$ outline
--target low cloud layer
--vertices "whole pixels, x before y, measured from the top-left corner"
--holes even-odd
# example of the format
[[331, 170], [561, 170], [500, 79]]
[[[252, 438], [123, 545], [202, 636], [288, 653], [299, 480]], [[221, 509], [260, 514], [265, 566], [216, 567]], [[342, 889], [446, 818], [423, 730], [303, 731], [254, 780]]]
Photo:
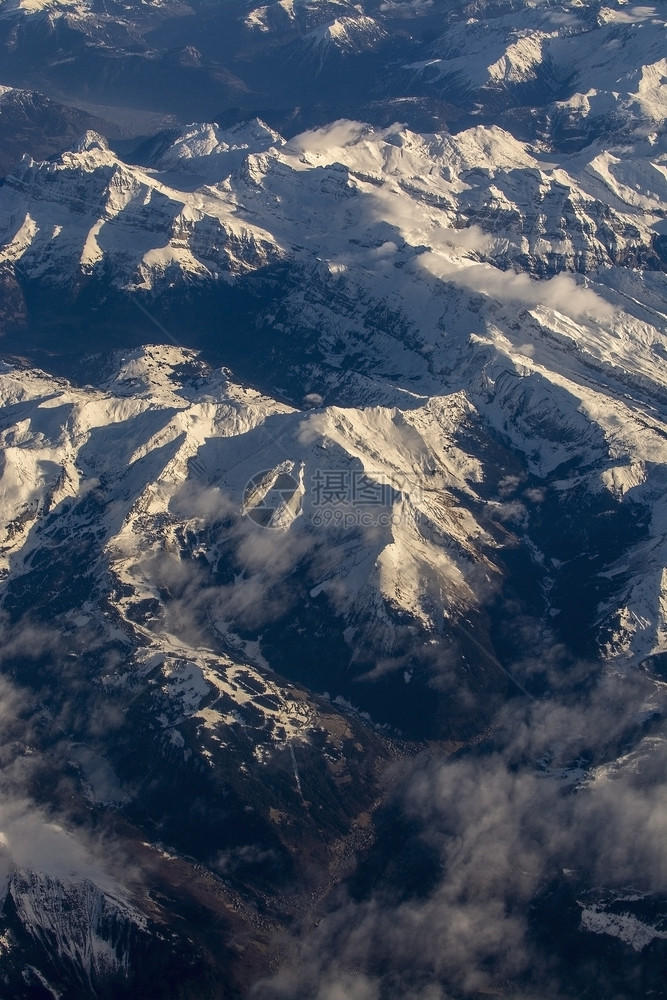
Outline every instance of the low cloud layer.
[[646, 731], [646, 718], [663, 710], [661, 693], [647, 680], [608, 676], [599, 681], [591, 694], [571, 700], [518, 703], [507, 707], [498, 724], [494, 748], [451, 757], [433, 756], [397, 769], [393, 794], [396, 811], [414, 832], [414, 851], [427, 851], [439, 871], [429, 891], [400, 898], [399, 886], [381, 882], [361, 900], [342, 894], [314, 928], [292, 942], [292, 956], [274, 978], [256, 985], [255, 1000], [286, 1000], [298, 996], [306, 1000], [405, 1000], [442, 1000], [512, 987], [509, 996], [556, 998], [571, 992], [561, 970], [535, 934], [533, 910], [550, 885], [563, 884], [574, 892], [649, 893], [665, 889], [667, 871], [667, 744], [656, 731]]
[[487, 263], [471, 264], [461, 267], [439, 255], [430, 252], [420, 255], [418, 259], [420, 266], [436, 277], [472, 291], [493, 297], [504, 303], [519, 303], [529, 308], [544, 307], [556, 310], [576, 319], [591, 315], [598, 320], [610, 318], [613, 314], [613, 308], [592, 290], [580, 286], [571, 275], [559, 274], [549, 279], [535, 279], [526, 274], [500, 270]]
[[87, 878], [104, 888], [109, 888], [114, 884], [90, 848], [78, 839], [63, 825], [27, 799], [6, 799], [0, 807], [0, 868], [5, 876], [16, 867], [44, 873], [50, 877], [59, 879], [72, 877]]

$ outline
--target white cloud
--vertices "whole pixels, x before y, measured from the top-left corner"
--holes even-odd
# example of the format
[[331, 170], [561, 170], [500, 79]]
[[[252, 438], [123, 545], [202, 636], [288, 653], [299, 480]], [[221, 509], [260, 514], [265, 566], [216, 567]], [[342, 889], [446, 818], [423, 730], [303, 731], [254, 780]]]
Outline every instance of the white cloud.
[[560, 274], [548, 279], [533, 279], [527, 274], [500, 270], [487, 263], [459, 265], [432, 251], [418, 256], [418, 265], [436, 277], [476, 292], [493, 297], [504, 303], [520, 303], [530, 308], [541, 306], [555, 310], [576, 319], [590, 316], [600, 319], [609, 319], [613, 314], [613, 308], [591, 289], [579, 286], [571, 275]]
[[[256, 987], [258, 1000], [290, 1000], [296, 995], [307, 998], [375, 997], [377, 969], [381, 969], [382, 1000], [438, 1000], [446, 995], [493, 991], [504, 981], [515, 981], [518, 995], [556, 998], [561, 994], [557, 971], [529, 928], [530, 907], [549, 883], [568, 871], [582, 884], [614, 891], [631, 884], [639, 893], [660, 890], [667, 877], [667, 743], [651, 745], [651, 754], [641, 758], [642, 738], [636, 744], [640, 757], [606, 771], [604, 760], [614, 760], [636, 725], [645, 698], [655, 696], [648, 680], [607, 676], [588, 697], [507, 705], [498, 723], [496, 751], [449, 758], [428, 755], [395, 771], [394, 802], [415, 831], [412, 835], [415, 850], [427, 846], [439, 866], [430, 892], [401, 899], [400, 886], [381, 881], [361, 900], [340, 897], [314, 930], [295, 941], [288, 969]], [[583, 750], [601, 761], [574, 795], [566, 773]], [[539, 759], [551, 761], [547, 772], [536, 765]], [[520, 992], [520, 982], [531, 983], [525, 995]]]
[[332, 150], [354, 144], [366, 133], [370, 131], [369, 126], [360, 122], [343, 119], [339, 119], [326, 126], [306, 131], [291, 139], [285, 148], [287, 152], [322, 154], [329, 154]]

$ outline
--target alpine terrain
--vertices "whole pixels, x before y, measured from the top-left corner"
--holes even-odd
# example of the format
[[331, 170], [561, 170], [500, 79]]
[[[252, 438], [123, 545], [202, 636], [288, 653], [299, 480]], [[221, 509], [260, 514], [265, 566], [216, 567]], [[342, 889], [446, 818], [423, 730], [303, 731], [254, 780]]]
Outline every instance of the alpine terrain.
[[0, 0], [0, 882], [0, 1000], [483, 1000], [627, 1000], [667, 997], [667, 23], [662, 3], [529, 0], [272, 0]]

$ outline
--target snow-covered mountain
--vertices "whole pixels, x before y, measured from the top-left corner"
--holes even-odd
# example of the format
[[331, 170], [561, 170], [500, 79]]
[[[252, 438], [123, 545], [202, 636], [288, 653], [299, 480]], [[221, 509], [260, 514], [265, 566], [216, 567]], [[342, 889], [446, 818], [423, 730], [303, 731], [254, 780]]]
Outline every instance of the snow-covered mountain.
[[[141, 167], [119, 159], [100, 136], [88, 133], [75, 149], [46, 164], [25, 159], [0, 190], [5, 281], [15, 290], [6, 315], [7, 344], [57, 346], [44, 295], [60, 301], [65, 323], [84, 331], [87, 309], [131, 342], [137, 315], [173, 345], [136, 348], [88, 362], [84, 385], [8, 362], [0, 378], [3, 403], [3, 604], [11, 629], [55, 627], [66, 640], [78, 686], [85, 675], [95, 713], [121, 707], [125, 720], [110, 746], [108, 729], [69, 724], [65, 753], [83, 803], [104, 816], [119, 811], [151, 841], [156, 816], [172, 856], [193, 855], [246, 900], [283, 884], [296, 850], [320, 859], [360, 842], [377, 789], [378, 763], [405, 751], [405, 741], [436, 740], [449, 749], [479, 740], [506, 697], [534, 695], [553, 682], [547, 649], [560, 649], [567, 662], [590, 656], [602, 671], [656, 670], [667, 648], [665, 557], [665, 330], [661, 299], [662, 141], [636, 143], [632, 150], [594, 148], [549, 161], [502, 130], [476, 127], [451, 138], [342, 122], [286, 141], [259, 121], [241, 127], [193, 126], [144, 146]], [[215, 811], [194, 832], [164, 782], [231, 797], [239, 835], [223, 834]], [[580, 933], [628, 938], [630, 924], [580, 886]], [[203, 325], [247, 295], [253, 319], [203, 337]], [[329, 859], [322, 874], [308, 871], [298, 890], [322, 896], [341, 876]], [[16, 675], [30, 686], [33, 669], [22, 652]], [[59, 718], [72, 694], [68, 683], [50, 710]]]
[[[87, 387], [7, 363], [2, 373], [3, 457], [5, 663], [23, 688], [53, 688], [26, 749], [53, 772], [69, 766], [71, 794], [111, 832], [120, 813], [126, 826], [113, 868], [128, 875], [122, 852], [137, 853], [133, 897], [154, 865], [201, 867], [215, 881], [217, 898], [200, 897], [209, 920], [231, 904], [250, 931], [258, 898], [274, 927], [307, 891], [315, 906], [347, 870], [336, 860], [366, 846], [380, 769], [428, 736], [449, 751], [478, 738], [506, 696], [536, 692], [544, 681], [537, 657], [560, 638], [574, 646], [586, 629], [584, 590], [605, 588], [611, 610], [634, 582], [647, 609], [662, 581], [646, 572], [661, 551], [656, 519], [665, 493], [638, 468], [622, 468], [595, 457], [604, 447], [577, 411], [554, 413], [554, 386], [545, 382], [506, 414], [513, 424], [533, 418], [543, 431], [572, 419], [571, 442], [580, 460], [536, 473], [506, 435], [504, 447], [483, 412], [461, 392], [427, 398], [392, 389], [403, 405], [327, 406], [313, 396], [302, 409], [237, 384], [184, 348], [154, 347], [129, 351]], [[160, 910], [126, 901], [123, 920], [114, 915], [118, 891], [98, 870], [63, 883], [64, 872], [32, 874], [24, 867], [8, 882], [6, 953], [56, 990], [73, 976], [118, 977], [115, 995], [133, 995], [143, 953], [156, 954], [145, 920], [178, 932], [184, 874], [160, 872]], [[580, 900], [581, 928], [588, 935], [614, 934], [638, 953], [660, 934], [653, 918], [632, 917], [585, 891]], [[651, 761], [656, 748], [647, 743], [639, 756], [615, 759], [622, 747], [571, 768], [551, 758], [544, 777], [594, 791]], [[630, 649], [636, 658], [655, 651], [655, 625], [628, 609], [626, 631], [601, 652], [608, 665], [627, 673]], [[658, 432], [639, 434], [617, 410], [616, 423], [626, 423], [626, 442], [659, 448]], [[484, 386], [513, 384], [535, 376], [495, 371], [490, 356]], [[654, 520], [644, 534], [636, 530], [637, 514]], [[192, 826], [192, 802], [209, 803]], [[520, 608], [520, 634], [506, 634]], [[306, 857], [311, 863], [297, 875], [294, 860]], [[201, 971], [202, 956], [191, 952], [188, 962]], [[529, 561], [513, 562], [522, 547]]]
[[[597, 609], [609, 654], [638, 658], [665, 650], [662, 496], [662, 419], [665, 397], [662, 229], [665, 154], [662, 141], [637, 143], [631, 152], [597, 148], [547, 161], [500, 129], [473, 128], [456, 136], [420, 136], [398, 127], [380, 131], [349, 121], [285, 141], [258, 121], [241, 128], [193, 127], [155, 147], [142, 168], [120, 161], [101, 138], [89, 133], [75, 150], [48, 164], [24, 160], [0, 190], [0, 214], [8, 237], [2, 256], [6, 276], [29, 296], [30, 287], [54, 288], [74, 311], [83, 287], [102, 309], [110, 289], [148, 309], [173, 288], [196, 309], [243, 288], [243, 280], [281, 273], [280, 283], [256, 309], [254, 337], [272, 351], [270, 379], [298, 404], [311, 393], [356, 409], [379, 403], [390, 414], [431, 412], [432, 431], [421, 416], [408, 465], [381, 462], [376, 471], [367, 445], [355, 446], [365, 471], [408, 478], [422, 491], [429, 475], [444, 477], [439, 488], [466, 488], [435, 442], [441, 433], [433, 399], [462, 398], [483, 426], [522, 456], [526, 474], [555, 489], [583, 488], [611, 503], [646, 505], [652, 519], [635, 557], [624, 554], [597, 569], [619, 589]], [[322, 411], [307, 417], [327, 437], [349, 451], [356, 420]], [[295, 444], [286, 472], [314, 468]], [[291, 344], [296, 340], [306, 352], [297, 370]], [[238, 342], [229, 345], [229, 360], [243, 358]], [[403, 611], [417, 606], [411, 594]], [[225, 356], [224, 339], [215, 348]]]
[[189, 1000], [476, 1000], [488, 994], [566, 1000], [665, 996], [665, 664], [667, 660], [667, 165], [663, 12], [659, 5], [305, 0], [236, 4], [0, 1], [0, 130], [13, 131], [0, 198], [0, 990], [18, 1000], [179, 997]]
[[[664, 268], [661, 232], [665, 191], [665, 140], [651, 139], [629, 150], [595, 148], [554, 162], [500, 129], [473, 128], [454, 136], [421, 136], [397, 126], [380, 131], [349, 121], [295, 137], [289, 144], [260, 121], [224, 130], [214, 125], [193, 126], [146, 148], [143, 168], [120, 161], [100, 136], [89, 132], [73, 151], [42, 165], [25, 158], [5, 180], [0, 207], [6, 240], [2, 261], [19, 265], [27, 279], [50, 272], [58, 282], [76, 280], [79, 274], [107, 273], [114, 286], [160, 288], [165, 272], [184, 281], [217, 279], [221, 272], [259, 270], [284, 258], [305, 268], [324, 258], [334, 268], [342, 255], [350, 255], [350, 271], [375, 247], [408, 245], [428, 254], [420, 264], [441, 277], [460, 259], [547, 276], [573, 270], [605, 281], [608, 265], [631, 264], [643, 271]], [[332, 212], [338, 225], [328, 230]]]
[[41, 94], [9, 87], [0, 86], [0, 176], [5, 176], [27, 152], [39, 160], [61, 152], [67, 145], [74, 145], [88, 128], [101, 130], [108, 134], [118, 135], [111, 123], [53, 101]]
[[624, 1], [576, 0], [567, 3], [521, 2], [468, 3], [440, 0], [424, 3], [337, 0], [253, 2], [242, 5], [189, 2], [113, 3], [94, 0], [2, 0], [0, 7], [0, 46], [4, 50], [4, 83], [46, 92], [76, 106], [96, 107], [112, 120], [145, 136], [150, 114], [174, 115], [182, 122], [220, 116], [237, 120], [259, 114], [292, 134], [307, 125], [323, 124], [344, 115], [373, 121], [378, 127], [399, 119], [418, 131], [501, 121], [522, 135], [564, 148], [581, 148], [594, 137], [614, 131], [647, 134], [664, 120], [664, 12], [659, 5], [631, 5]]

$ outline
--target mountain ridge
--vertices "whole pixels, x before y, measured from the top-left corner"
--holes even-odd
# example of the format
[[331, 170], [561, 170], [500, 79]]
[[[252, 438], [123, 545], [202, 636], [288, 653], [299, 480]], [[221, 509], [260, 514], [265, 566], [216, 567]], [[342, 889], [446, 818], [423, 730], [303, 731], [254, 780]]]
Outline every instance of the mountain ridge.
[[35, 126], [0, 186], [0, 976], [0, 991], [20, 1000], [131, 998], [202, 1000], [479, 1000], [487, 996], [633, 1000], [665, 994], [665, 665], [667, 661], [667, 356], [663, 11], [619, 2], [395, 3], [298, 0], [247, 4], [0, 1], [0, 127], [21, 111]]

